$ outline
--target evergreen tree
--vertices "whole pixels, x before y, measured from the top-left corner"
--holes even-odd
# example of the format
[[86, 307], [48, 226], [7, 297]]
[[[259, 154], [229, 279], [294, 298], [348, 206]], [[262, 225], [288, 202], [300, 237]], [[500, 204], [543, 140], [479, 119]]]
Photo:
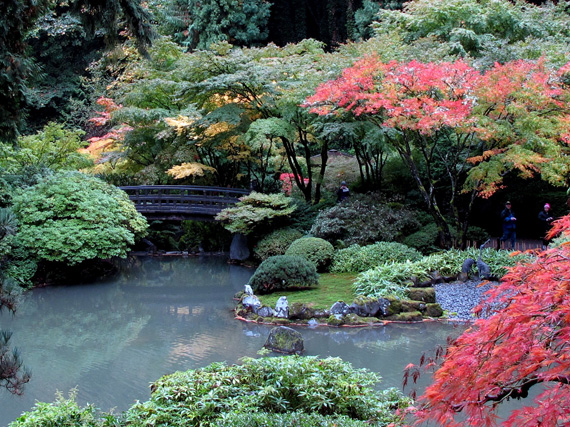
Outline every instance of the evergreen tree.
[[[28, 371], [23, 367], [22, 362], [17, 349], [11, 349], [9, 343], [11, 337], [11, 333], [7, 331], [0, 331], [0, 387], [4, 387], [13, 394], [21, 394], [23, 390], [23, 385], [29, 381], [30, 375]], [[16, 233], [17, 225], [17, 221], [15, 216], [9, 208], [0, 208], [0, 313], [4, 308], [13, 313], [16, 307], [16, 298], [19, 288], [13, 281], [3, 275], [2, 270], [2, 266], [4, 262], [4, 253], [9, 249], [9, 245], [4, 245], [8, 238]]]
[[[14, 141], [22, 122], [22, 112], [27, 103], [27, 80], [39, 71], [27, 55], [27, 46], [25, 39], [39, 17], [48, 11], [49, 0], [2, 0], [0, 9], [4, 13], [0, 14], [0, 139]], [[105, 30], [106, 40], [109, 44], [116, 43], [120, 28], [125, 27], [136, 38], [138, 48], [144, 52], [144, 48], [150, 44], [152, 34], [148, 12], [136, 0], [78, 0], [71, 3], [71, 9], [79, 14], [87, 31], [93, 33], [96, 28], [101, 27]]]
[[265, 41], [268, 34], [267, 25], [270, 13], [271, 4], [265, 0], [216, 0], [172, 0], [165, 6], [163, 2], [154, 0], [152, 7], [159, 22], [161, 33], [173, 36], [176, 41], [191, 50], [198, 49], [207, 49], [214, 43], [225, 41], [238, 46], [252, 46]]

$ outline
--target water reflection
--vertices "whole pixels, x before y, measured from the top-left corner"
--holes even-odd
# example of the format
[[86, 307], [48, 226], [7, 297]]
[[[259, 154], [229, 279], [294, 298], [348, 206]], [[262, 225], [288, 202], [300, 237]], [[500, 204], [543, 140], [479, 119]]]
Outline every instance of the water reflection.
[[[3, 328], [12, 330], [14, 344], [20, 348], [26, 365], [32, 370], [32, 379], [23, 397], [12, 396], [0, 390], [0, 426], [5, 426], [22, 412], [31, 409], [35, 400], [53, 402], [56, 390], [66, 393], [77, 385], [79, 404], [89, 403], [107, 411], [114, 407], [119, 411], [125, 410], [137, 400], [149, 399], [148, 384], [167, 373], [201, 367], [218, 360], [236, 364], [242, 356], [256, 357], [270, 330], [270, 326], [235, 321], [231, 311], [234, 304], [232, 297], [248, 280], [254, 270], [228, 264], [224, 258], [205, 257], [201, 258], [133, 258], [124, 263], [117, 276], [98, 283], [37, 289], [27, 294], [14, 318], [5, 313], [0, 316]], [[403, 368], [410, 362], [416, 362], [423, 351], [444, 343], [448, 335], [460, 333], [453, 326], [434, 323], [425, 323], [416, 325], [396, 324], [378, 328], [299, 328], [305, 340], [306, 355], [340, 356], [359, 368], [365, 367], [378, 372], [384, 378], [382, 386], [400, 386]]]

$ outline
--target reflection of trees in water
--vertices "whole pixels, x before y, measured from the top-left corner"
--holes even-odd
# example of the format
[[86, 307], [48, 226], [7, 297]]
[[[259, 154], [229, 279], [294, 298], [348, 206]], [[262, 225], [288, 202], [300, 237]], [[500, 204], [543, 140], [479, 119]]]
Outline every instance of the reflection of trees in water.
[[448, 336], [456, 337], [465, 329], [461, 327], [456, 328], [454, 325], [437, 324], [428, 325], [425, 323], [401, 324], [395, 323], [380, 327], [364, 328], [352, 328], [347, 331], [340, 331], [331, 334], [330, 338], [339, 343], [350, 341], [354, 346], [362, 349], [366, 349], [396, 350], [404, 347], [408, 348], [423, 335], [427, 334], [434, 340], [445, 343]]
[[230, 284], [234, 286], [243, 286], [254, 271], [228, 264], [227, 257], [219, 256], [205, 256], [203, 257], [164, 257], [160, 258], [150, 257], [130, 257], [119, 264], [122, 283], [136, 281], [142, 286], [151, 287], [168, 285], [173, 286], [193, 287], [208, 286], [226, 286]]
[[[123, 349], [136, 339], [149, 320], [150, 315], [140, 315], [140, 310], [136, 307], [139, 303], [130, 299], [116, 286], [106, 286], [104, 292], [97, 286], [86, 285], [75, 287], [36, 289], [33, 294], [27, 297], [18, 314], [18, 329], [29, 333], [20, 334], [19, 346], [26, 349], [26, 357], [32, 367], [46, 363], [53, 367], [48, 373], [50, 378], [66, 378], [72, 386], [83, 374], [94, 366], [109, 363], [117, 358]], [[54, 352], [58, 360], [53, 362]]]

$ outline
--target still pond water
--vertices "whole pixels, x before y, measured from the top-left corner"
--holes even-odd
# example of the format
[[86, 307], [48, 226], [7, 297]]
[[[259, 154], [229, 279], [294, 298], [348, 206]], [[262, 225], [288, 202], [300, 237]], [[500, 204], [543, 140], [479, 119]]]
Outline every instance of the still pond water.
[[[24, 296], [15, 318], [5, 312], [0, 315], [0, 328], [13, 331], [12, 343], [20, 349], [26, 366], [32, 371], [32, 378], [22, 397], [9, 395], [6, 391], [0, 389], [0, 427], [5, 427], [23, 412], [31, 409], [36, 401], [53, 402], [57, 390], [67, 396], [70, 389], [77, 388], [77, 399], [80, 405], [91, 403], [102, 410], [120, 412], [127, 409], [137, 400], [146, 401], [150, 396], [149, 384], [163, 375], [176, 371], [203, 367], [213, 362], [237, 363], [242, 356], [258, 357], [257, 352], [262, 348], [271, 327], [233, 320], [233, 296], [248, 280], [254, 270], [228, 264], [224, 257], [201, 257], [197, 258], [133, 258], [126, 261], [118, 275], [96, 283], [35, 289]], [[403, 368], [410, 362], [417, 363], [422, 352], [445, 342], [448, 335], [457, 335], [463, 328], [441, 323], [393, 324], [375, 328], [297, 328], [304, 336], [306, 355], [338, 356], [360, 368], [366, 368], [379, 373], [384, 378], [381, 387], [401, 387]]]

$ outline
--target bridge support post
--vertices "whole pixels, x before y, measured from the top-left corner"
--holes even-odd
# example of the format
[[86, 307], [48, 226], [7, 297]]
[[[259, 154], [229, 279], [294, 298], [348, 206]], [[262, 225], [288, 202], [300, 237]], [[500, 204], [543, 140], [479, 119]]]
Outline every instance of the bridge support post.
[[233, 235], [231, 244], [230, 249], [230, 260], [235, 261], [243, 261], [249, 258], [250, 252], [248, 245], [248, 239], [246, 235], [240, 234], [239, 233]]

